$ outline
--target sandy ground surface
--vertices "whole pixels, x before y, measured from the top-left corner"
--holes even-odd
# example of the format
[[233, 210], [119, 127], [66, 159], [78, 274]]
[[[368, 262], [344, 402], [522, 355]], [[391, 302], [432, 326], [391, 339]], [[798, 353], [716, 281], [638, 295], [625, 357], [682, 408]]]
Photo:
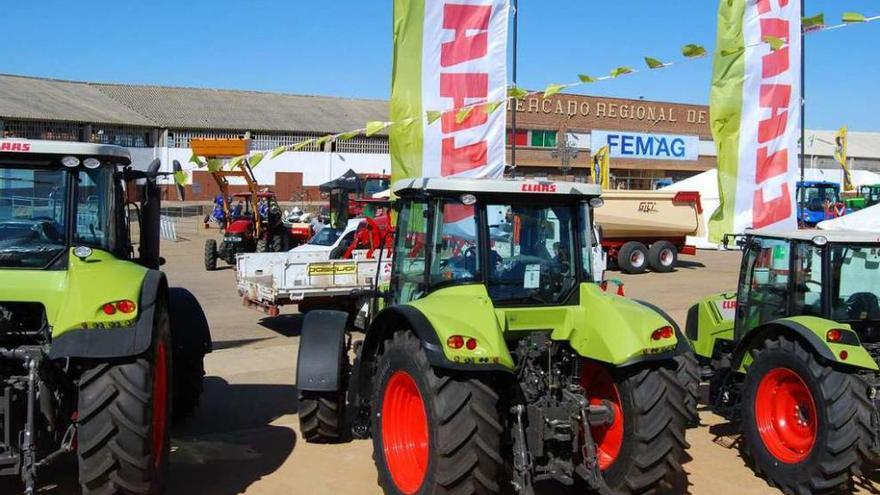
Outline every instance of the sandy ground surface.
[[[203, 235], [197, 235], [192, 240], [162, 246], [168, 264], [164, 267], [172, 285], [188, 287], [201, 300], [211, 324], [216, 351], [207, 358], [206, 392], [197, 415], [174, 432], [168, 493], [194, 495], [274, 494], [345, 495], [379, 494], [370, 441], [357, 441], [340, 445], [310, 445], [301, 440], [298, 431], [295, 373], [300, 317], [293, 306], [274, 319], [243, 307], [234, 287], [234, 272], [229, 268], [208, 274], [202, 264]], [[670, 493], [757, 495], [777, 493], [747, 468], [738, 453], [736, 440], [723, 420], [704, 410], [701, 415], [704, 426], [688, 432], [691, 459], [685, 465], [686, 479]], [[683, 325], [688, 307], [700, 297], [735, 287], [739, 260], [737, 253], [701, 252], [697, 257], [685, 257], [676, 273], [627, 276], [610, 271], [609, 278], [620, 278], [626, 283], [627, 295], [657, 304]], [[41, 493], [66, 494], [78, 493], [70, 465], [56, 467], [43, 475]], [[860, 477], [853, 493], [880, 493], [880, 483]], [[569, 493], [559, 486], [541, 486], [543, 493]], [[21, 489], [0, 483], [0, 494], [16, 493]]]

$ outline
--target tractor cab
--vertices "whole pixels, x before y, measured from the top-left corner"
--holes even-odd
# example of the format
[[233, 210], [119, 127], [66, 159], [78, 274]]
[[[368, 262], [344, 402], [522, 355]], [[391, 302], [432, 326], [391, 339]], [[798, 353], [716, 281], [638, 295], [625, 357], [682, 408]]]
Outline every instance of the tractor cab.
[[868, 207], [873, 206], [880, 203], [880, 184], [875, 184], [873, 185], [865, 185], [860, 187], [859, 192], [860, 197], [864, 200], [864, 207]]
[[[158, 226], [158, 210], [151, 207], [149, 196], [158, 196], [158, 187], [144, 188], [145, 196], [139, 206], [127, 202], [128, 197], [139, 195], [137, 188], [123, 186], [124, 182], [146, 178], [145, 172], [132, 170], [128, 153], [120, 147], [87, 144], [42, 141], [0, 140], [0, 269], [64, 269], [68, 262], [67, 252], [69, 248], [79, 248], [82, 253], [93, 250], [101, 250], [123, 259], [133, 259], [132, 242], [129, 236], [129, 217], [126, 206], [131, 204], [138, 213], [132, 217], [146, 222], [145, 215]], [[158, 232], [143, 228], [139, 261], [151, 267], [158, 267]], [[159, 164], [157, 160], [151, 167], [158, 171]]]
[[839, 217], [847, 213], [845, 204], [841, 201], [839, 184], [830, 182], [820, 182], [809, 181], [798, 183], [799, 220], [805, 225], [811, 227], [823, 221]]
[[474, 284], [484, 285], [495, 306], [540, 305], [566, 305], [576, 296], [579, 283], [591, 280], [591, 209], [601, 204], [599, 188], [582, 184], [570, 184], [456, 180], [450, 179], [426, 179], [398, 183], [394, 191], [398, 198], [397, 241], [394, 250], [393, 287], [395, 302], [406, 303], [439, 289], [455, 285]]
[[747, 235], [743, 242], [746, 249], [738, 293], [738, 304], [736, 318], [736, 335], [741, 336], [755, 328], [781, 318], [793, 316], [811, 316], [851, 326], [863, 343], [880, 343], [880, 242], [875, 234], [817, 231], [803, 231], [787, 234], [757, 233]]

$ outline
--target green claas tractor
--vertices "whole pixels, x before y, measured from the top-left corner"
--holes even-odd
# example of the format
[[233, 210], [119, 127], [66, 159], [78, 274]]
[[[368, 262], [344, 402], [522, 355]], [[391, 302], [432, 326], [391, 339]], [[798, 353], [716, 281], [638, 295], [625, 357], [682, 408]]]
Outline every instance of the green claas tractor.
[[607, 493], [641, 493], [680, 473], [686, 449], [685, 431], [695, 412], [696, 360], [689, 366], [690, 345], [668, 316], [653, 307], [606, 292], [591, 277], [592, 209], [601, 205], [599, 186], [576, 183], [431, 178], [401, 181], [395, 188], [396, 226], [388, 282], [364, 294], [372, 306], [363, 341], [351, 343], [351, 314], [334, 311], [308, 312], [302, 328], [297, 374], [301, 433], [308, 442], [333, 442], [349, 436], [372, 438], [379, 483], [385, 493], [496, 493], [513, 487], [522, 493], [532, 493], [535, 482], [550, 479]]
[[849, 483], [850, 477], [864, 465], [873, 465], [878, 460], [880, 431], [878, 362], [880, 351], [880, 239], [875, 233], [804, 231], [785, 233], [754, 231], [735, 238], [744, 251], [737, 292], [708, 298], [689, 309], [686, 332], [710, 382], [710, 405], [715, 412], [741, 425], [744, 453], [757, 471], [786, 493], [824, 493]]
[[[211, 350], [211, 339], [204, 313], [190, 291], [170, 287], [160, 267], [160, 164], [156, 160], [145, 170], [133, 169], [127, 150], [113, 146], [46, 141], [0, 140], [0, 476], [20, 476], [26, 494], [36, 493], [38, 471], [68, 453], [76, 457], [82, 494], [160, 494], [164, 488], [169, 452], [169, 423], [174, 416], [185, 416], [196, 407], [202, 388], [204, 355]], [[131, 230], [140, 231], [137, 243], [131, 240]]]

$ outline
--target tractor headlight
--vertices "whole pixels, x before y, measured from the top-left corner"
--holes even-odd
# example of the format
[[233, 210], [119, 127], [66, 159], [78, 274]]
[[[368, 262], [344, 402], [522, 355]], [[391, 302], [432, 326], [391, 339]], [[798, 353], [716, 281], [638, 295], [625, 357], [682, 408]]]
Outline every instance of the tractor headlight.
[[80, 164], [80, 160], [77, 157], [73, 156], [66, 156], [61, 159], [61, 163], [66, 167], [72, 168], [76, 167]]
[[99, 168], [101, 164], [99, 160], [95, 158], [89, 157], [91, 158], [87, 158], [83, 161], [83, 165], [87, 168], [90, 169], [94, 169]]
[[828, 244], [828, 240], [827, 237], [819, 235], [812, 238], [812, 241], [814, 245], [818, 247], [822, 247]]

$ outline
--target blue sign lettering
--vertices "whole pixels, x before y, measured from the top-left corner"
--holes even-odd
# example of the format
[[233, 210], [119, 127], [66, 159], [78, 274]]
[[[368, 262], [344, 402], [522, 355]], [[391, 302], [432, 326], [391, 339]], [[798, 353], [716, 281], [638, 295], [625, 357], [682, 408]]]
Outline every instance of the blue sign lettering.
[[629, 135], [623, 135], [621, 139], [621, 154], [626, 155], [632, 155], [633, 153], [632, 148], [633, 150], [633, 136]]
[[636, 136], [636, 149], [635, 153], [639, 156], [650, 156], [654, 155], [654, 141], [653, 137], [647, 136]]
[[657, 149], [655, 155], [659, 157], [662, 156], [669, 157], [670, 155], [669, 146], [665, 138], [657, 139], [658, 144]]
[[672, 154], [676, 157], [680, 158], [685, 156], [686, 149], [685, 148], [685, 144], [682, 138], [677, 138], [672, 141], [671, 145], [672, 149]]

